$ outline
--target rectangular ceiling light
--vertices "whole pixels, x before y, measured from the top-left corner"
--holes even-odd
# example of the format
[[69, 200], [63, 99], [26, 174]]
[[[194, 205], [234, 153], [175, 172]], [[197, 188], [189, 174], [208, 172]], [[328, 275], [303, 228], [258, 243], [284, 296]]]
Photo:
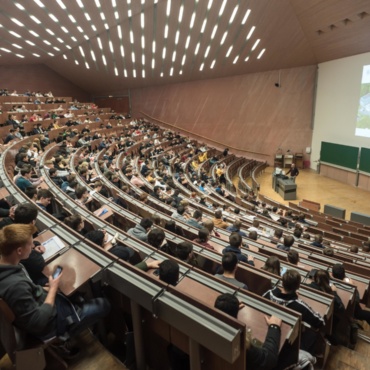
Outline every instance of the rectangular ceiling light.
[[141, 28], [144, 29], [145, 25], [145, 19], [144, 12], [141, 12], [140, 17]]
[[207, 23], [207, 19], [204, 19], [201, 30], [201, 31], [199, 32], [204, 33], [205, 28]]
[[219, 13], [219, 17], [221, 17], [224, 11], [226, 4], [227, 0], [223, 0], [223, 2], [220, 9]]
[[213, 39], [217, 31], [218, 25], [215, 25], [212, 32], [211, 37], [211, 39]]
[[50, 12], [49, 17], [55, 22], [59, 22], [56, 16], [55, 16], [51, 13]]
[[168, 18], [170, 16], [171, 6], [171, 0], [167, 0], [166, 14]]
[[156, 51], [156, 41], [153, 41], [152, 44], [152, 53], [154, 54]]
[[59, 5], [62, 9], [66, 9], [66, 7], [62, 0], [56, 0]]
[[213, 1], [214, 0], [209, 0], [208, 4], [207, 9], [208, 10], [212, 7]]
[[180, 32], [178, 29], [176, 32], [175, 41], [175, 45], [177, 45], [179, 41]]
[[241, 24], [244, 25], [246, 22], [251, 12], [251, 11], [252, 10], [248, 9], [243, 19]]
[[261, 50], [261, 51], [257, 57], [257, 59], [260, 59], [263, 55], [266, 49], [265, 49]]
[[234, 20], [237, 12], [238, 10], [239, 5], [236, 5], [229, 20], [229, 24], [233, 23]]
[[255, 29], [255, 26], [253, 26], [250, 30], [246, 38], [246, 40], [249, 40], [253, 33]]
[[184, 6], [183, 3], [180, 7], [178, 21], [180, 23], [182, 22], [183, 14]]
[[226, 55], [226, 57], [230, 57], [229, 56], [233, 48], [233, 46], [230, 46]]
[[195, 49], [194, 54], [197, 55], [200, 47], [200, 42], [198, 42]]
[[72, 16], [74, 15], [69, 14], [68, 16], [73, 23], [76, 23], [76, 21], [74, 17]]
[[120, 50], [122, 58], [125, 56], [123, 44], [122, 46], [121, 44], [120, 49]]
[[91, 50], [91, 56], [94, 62], [95, 60], [96, 62], [96, 59], [95, 54], [93, 50]]
[[45, 7], [43, 3], [39, 0], [34, 0], [34, 1], [39, 7], [44, 8]]
[[194, 25], [196, 14], [197, 13], [193, 12], [190, 23], [190, 28], [192, 29]]
[[202, 63], [199, 70], [202, 71], [204, 67], [204, 63]]
[[210, 46], [208, 44], [208, 46], [205, 53], [204, 58], [207, 58], [208, 55], [210, 50]]
[[20, 21], [15, 18], [11, 18], [11, 20], [19, 26], [24, 27], [24, 24], [20, 22]]
[[84, 6], [82, 2], [82, 0], [76, 0], [80, 8], [83, 8]]
[[215, 64], [216, 60], [214, 59], [212, 62], [211, 66], [210, 67], [212, 70]]
[[38, 24], [41, 24], [41, 21], [33, 15], [30, 15], [30, 18], [35, 22]]
[[251, 50], [253, 50], [251, 51], [255, 50], [258, 45], [260, 41], [260, 39], [256, 40], [256, 41], [253, 46]]
[[99, 0], [95, 0], [96, 7], [99, 8], [101, 7], [100, 1]]

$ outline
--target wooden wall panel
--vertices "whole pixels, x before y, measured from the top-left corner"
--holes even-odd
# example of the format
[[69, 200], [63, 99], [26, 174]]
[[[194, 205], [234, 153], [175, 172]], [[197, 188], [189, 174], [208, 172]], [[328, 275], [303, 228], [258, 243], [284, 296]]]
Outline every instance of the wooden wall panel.
[[89, 94], [45, 65], [43, 64], [35, 64], [33, 65], [0, 65], [1, 88], [7, 88], [10, 90], [17, 90], [18, 93], [23, 93], [28, 90], [45, 92], [52, 91], [54, 96], [69, 96], [82, 102], [89, 102], [90, 98]]
[[99, 108], [110, 108], [117, 112], [121, 113], [126, 114], [130, 112], [129, 103], [129, 98], [128, 96], [125, 96], [121, 97], [94, 97], [93, 99], [94, 103], [98, 105]]
[[[234, 147], [243, 150], [267, 154], [256, 156], [262, 159], [266, 159], [269, 163], [273, 163], [273, 157], [277, 149], [282, 148], [284, 152], [289, 149], [293, 152], [305, 152], [305, 148], [311, 146], [312, 134], [312, 116], [316, 71], [316, 66], [310, 66], [281, 71], [281, 88], [276, 88], [274, 83], [278, 82], [279, 72], [275, 71], [169, 85], [136, 89], [131, 91], [133, 116], [140, 116], [143, 112], [149, 116], [182, 129], [218, 142], [220, 147]], [[305, 160], [310, 160], [309, 155], [305, 154]], [[244, 152], [234, 150], [238, 155]]]
[[335, 167], [322, 164], [320, 166], [320, 175], [328, 177], [334, 179], [352, 186], [356, 186], [356, 176], [357, 176], [355, 172]]

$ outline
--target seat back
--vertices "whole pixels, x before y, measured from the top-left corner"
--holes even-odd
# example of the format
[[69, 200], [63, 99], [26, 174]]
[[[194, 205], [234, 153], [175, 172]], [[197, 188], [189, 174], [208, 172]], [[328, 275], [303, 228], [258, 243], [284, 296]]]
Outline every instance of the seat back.
[[15, 355], [17, 348], [17, 341], [16, 336], [15, 329], [12, 323], [13, 323], [15, 317], [13, 313], [7, 304], [4, 300], [0, 298], [0, 324], [1, 328], [0, 335], [0, 340], [3, 347], [6, 352], [13, 363], [15, 363]]

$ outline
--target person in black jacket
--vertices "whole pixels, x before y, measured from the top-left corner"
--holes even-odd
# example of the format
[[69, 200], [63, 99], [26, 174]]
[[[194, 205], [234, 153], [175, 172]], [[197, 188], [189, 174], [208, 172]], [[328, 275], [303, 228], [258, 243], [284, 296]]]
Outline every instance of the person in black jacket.
[[[281, 334], [281, 326], [282, 320], [274, 316], [269, 317], [265, 316], [266, 322], [268, 326], [268, 331], [262, 347], [258, 347], [253, 344], [253, 340], [250, 338], [246, 338], [246, 346], [247, 350], [246, 363], [246, 369], [261, 370], [270, 370], [275, 368], [278, 362], [280, 340]], [[215, 302], [215, 308], [216, 308], [226, 313], [235, 318], [237, 318], [240, 304], [237, 298], [233, 295], [229, 293], [219, 295]]]
[[[274, 302], [294, 310], [302, 314], [302, 321], [310, 325], [314, 330], [319, 329], [325, 325], [324, 320], [319, 313], [315, 312], [310, 306], [299, 298], [297, 292], [300, 286], [301, 281], [301, 277], [298, 271], [289, 268], [282, 277], [282, 289], [277, 287], [266, 292], [263, 296], [264, 297]], [[314, 349], [317, 336], [317, 332], [309, 330], [306, 330], [301, 337], [301, 349], [306, 351], [314, 355]]]

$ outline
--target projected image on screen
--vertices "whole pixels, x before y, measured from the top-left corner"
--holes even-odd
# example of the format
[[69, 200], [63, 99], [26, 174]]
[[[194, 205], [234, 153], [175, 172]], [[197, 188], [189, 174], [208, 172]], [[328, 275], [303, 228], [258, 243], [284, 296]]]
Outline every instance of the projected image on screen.
[[361, 83], [361, 91], [358, 111], [357, 116], [357, 122], [355, 135], [357, 136], [370, 137], [370, 65], [363, 66], [363, 71]]

